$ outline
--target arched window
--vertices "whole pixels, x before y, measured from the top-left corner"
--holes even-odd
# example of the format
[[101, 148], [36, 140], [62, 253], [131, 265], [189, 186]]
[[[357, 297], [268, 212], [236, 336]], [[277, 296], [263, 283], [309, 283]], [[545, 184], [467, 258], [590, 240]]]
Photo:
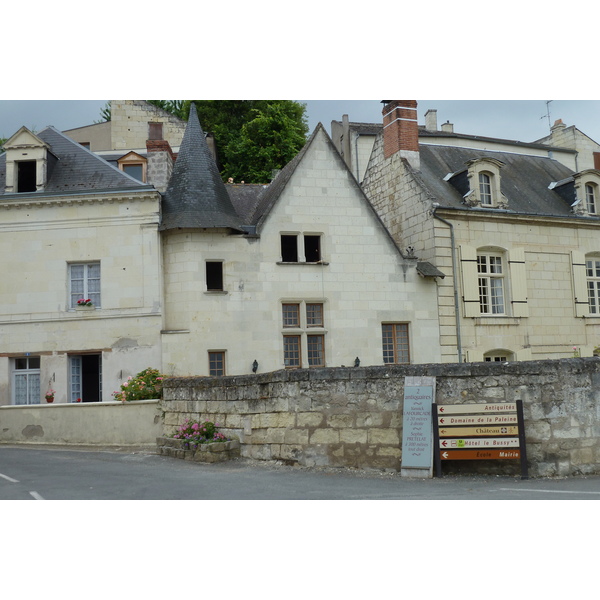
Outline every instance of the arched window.
[[585, 184], [586, 209], [589, 214], [596, 214], [596, 186], [592, 184]]
[[488, 352], [484, 354], [484, 362], [508, 362], [513, 360], [513, 353], [507, 350], [503, 349], [496, 349]]
[[504, 276], [505, 272], [503, 264], [503, 256], [498, 253], [485, 253], [477, 253], [477, 261], [478, 281], [480, 313], [486, 315], [501, 315], [505, 314], [505, 285]]
[[596, 315], [600, 314], [600, 257], [586, 257], [586, 275], [588, 296], [589, 312], [591, 314]]
[[490, 175], [486, 172], [479, 172], [479, 183], [480, 199], [481, 205], [490, 206], [493, 204], [492, 195], [492, 181]]

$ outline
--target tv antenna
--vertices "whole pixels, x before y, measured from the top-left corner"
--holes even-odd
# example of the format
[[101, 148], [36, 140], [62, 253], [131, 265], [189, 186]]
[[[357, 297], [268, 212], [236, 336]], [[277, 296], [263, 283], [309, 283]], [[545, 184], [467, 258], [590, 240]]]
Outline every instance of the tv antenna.
[[540, 117], [540, 119], [543, 119], [547, 117], [549, 130], [551, 130], [551, 123], [550, 110], [550, 106], [549, 106], [552, 101], [553, 100], [548, 100], [550, 101], [546, 101], [546, 108], [547, 114], [544, 116]]

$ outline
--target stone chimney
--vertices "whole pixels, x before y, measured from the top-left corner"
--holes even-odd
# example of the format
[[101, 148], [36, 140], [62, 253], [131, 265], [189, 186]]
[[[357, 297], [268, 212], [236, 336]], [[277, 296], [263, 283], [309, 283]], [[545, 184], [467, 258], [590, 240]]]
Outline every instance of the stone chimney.
[[437, 131], [437, 109], [429, 109], [425, 115], [425, 127], [427, 131]]
[[167, 140], [146, 140], [147, 158], [147, 182], [153, 185], [159, 191], [164, 194], [166, 192], [167, 186], [173, 170], [173, 164], [176, 158]]
[[566, 138], [566, 126], [561, 119], [557, 119], [551, 128], [551, 144], [556, 146], [563, 147], [570, 147]]
[[382, 111], [383, 117], [384, 157], [388, 158], [397, 153], [407, 159], [413, 168], [420, 170], [418, 135], [417, 104], [416, 100], [397, 100], [393, 101], [383, 101], [384, 107]]
[[451, 133], [455, 132], [454, 131], [453, 123], [452, 125], [448, 120], [447, 122], [442, 124], [441, 129], [442, 132]]

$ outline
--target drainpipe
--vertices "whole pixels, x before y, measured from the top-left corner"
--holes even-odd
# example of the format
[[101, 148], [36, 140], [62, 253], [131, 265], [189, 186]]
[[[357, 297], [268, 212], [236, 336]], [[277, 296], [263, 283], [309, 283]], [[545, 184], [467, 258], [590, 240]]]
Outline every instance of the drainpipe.
[[440, 217], [436, 213], [437, 207], [435, 207], [432, 213], [433, 217], [440, 221], [449, 227], [450, 231], [452, 264], [453, 268], [453, 278], [454, 296], [455, 310], [456, 328], [457, 342], [458, 362], [461, 363], [463, 361], [460, 323], [459, 304], [458, 289], [457, 278], [458, 274], [456, 262], [456, 255], [454, 231], [453, 225], [448, 221]]

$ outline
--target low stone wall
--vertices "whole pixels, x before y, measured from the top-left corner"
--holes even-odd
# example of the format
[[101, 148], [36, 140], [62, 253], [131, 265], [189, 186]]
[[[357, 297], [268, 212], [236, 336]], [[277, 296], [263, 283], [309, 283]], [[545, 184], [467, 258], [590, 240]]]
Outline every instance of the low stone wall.
[[[164, 382], [165, 435], [171, 435], [186, 418], [215, 421], [228, 437], [235, 436], [241, 441], [241, 455], [255, 459], [276, 460], [307, 466], [332, 466], [400, 470], [401, 461], [402, 419], [404, 376], [436, 376], [436, 402], [449, 404], [523, 401], [530, 477], [600, 473], [600, 358], [575, 358], [561, 360], [500, 363], [477, 363], [287, 370], [255, 375], [215, 378], [189, 377], [167, 378]], [[520, 473], [519, 461], [444, 461], [444, 472], [454, 471]]]
[[240, 441], [234, 440], [202, 444], [195, 448], [191, 447], [189, 443], [183, 440], [165, 437], [159, 437], [156, 441], [159, 455], [206, 463], [224, 462], [240, 456]]
[[124, 403], [118, 402], [46, 404], [21, 406], [0, 406], [0, 443], [15, 443], [65, 445], [91, 445], [136, 447], [141, 446], [155, 447], [157, 437], [163, 434], [163, 421], [159, 400], [144, 400]]

